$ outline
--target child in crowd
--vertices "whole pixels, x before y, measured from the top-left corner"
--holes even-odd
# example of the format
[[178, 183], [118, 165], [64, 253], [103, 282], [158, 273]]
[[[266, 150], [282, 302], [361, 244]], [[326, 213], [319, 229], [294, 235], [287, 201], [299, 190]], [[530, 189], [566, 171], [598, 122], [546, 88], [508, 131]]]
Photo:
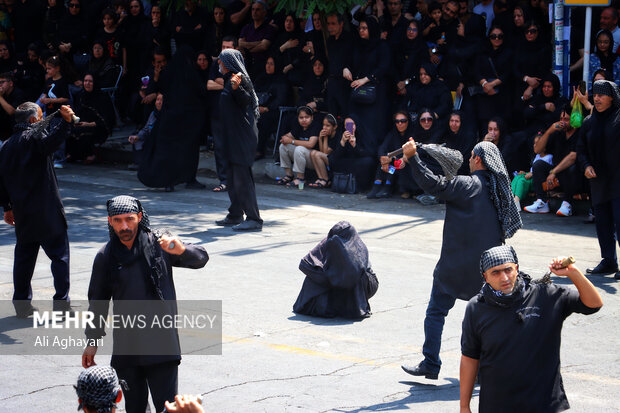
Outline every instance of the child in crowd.
[[144, 127], [135, 135], [129, 136], [128, 141], [132, 144], [133, 158], [134, 163], [127, 166], [131, 170], [137, 170], [142, 160], [142, 151], [146, 140], [150, 138], [155, 124], [159, 118], [163, 104], [163, 95], [158, 92], [155, 103], [155, 108], [151, 113]]
[[[514, 194], [514, 198], [518, 209], [521, 210], [520, 200], [527, 196], [532, 187], [532, 179], [533, 173], [531, 168], [530, 171], [526, 173], [525, 171], [519, 171], [514, 177], [511, 183], [512, 190]], [[532, 166], [539, 159], [553, 166], [553, 154], [540, 153], [542, 154], [537, 154], [532, 162]], [[534, 139], [534, 146], [543, 134], [540, 131]]]

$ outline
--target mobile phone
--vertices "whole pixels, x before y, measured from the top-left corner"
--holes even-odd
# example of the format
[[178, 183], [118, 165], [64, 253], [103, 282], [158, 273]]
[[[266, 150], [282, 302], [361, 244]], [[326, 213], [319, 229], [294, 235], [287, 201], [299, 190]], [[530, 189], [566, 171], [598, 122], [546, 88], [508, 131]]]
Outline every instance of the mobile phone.
[[582, 80], [582, 81], [579, 82], [579, 90], [581, 94], [585, 95], [586, 91], [586, 82]]
[[349, 133], [353, 134], [353, 127], [354, 123], [352, 121], [349, 121], [345, 122], [345, 128]]

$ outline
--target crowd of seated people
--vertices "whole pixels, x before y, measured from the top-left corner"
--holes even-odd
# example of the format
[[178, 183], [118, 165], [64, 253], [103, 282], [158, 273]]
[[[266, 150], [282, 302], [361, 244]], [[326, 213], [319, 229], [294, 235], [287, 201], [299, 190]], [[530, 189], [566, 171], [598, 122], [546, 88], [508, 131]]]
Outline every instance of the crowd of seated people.
[[[535, 155], [542, 153], [533, 141], [554, 142], [541, 138], [573, 109], [567, 102], [580, 102], [585, 116], [592, 110], [591, 82], [599, 77], [620, 82], [620, 60], [617, 55], [618, 3], [595, 10], [589, 66], [590, 79], [585, 90], [570, 87], [570, 96], [563, 95], [559, 77], [552, 73], [552, 33], [548, 0], [515, 1], [405, 0], [371, 1], [344, 14], [300, 16], [285, 10], [276, 11], [277, 1], [236, 0], [208, 9], [194, 0], [187, 0], [180, 10], [161, 8], [157, 2], [106, 0], [95, 2], [42, 0], [33, 2], [7, 2], [0, 7], [9, 24], [0, 25], [0, 140], [10, 137], [12, 110], [26, 99], [37, 101], [48, 115], [67, 103], [74, 105], [79, 116], [84, 119], [73, 139], [55, 157], [59, 168], [66, 159], [94, 162], [96, 145], [105, 141], [118, 121], [135, 123], [136, 132], [152, 121], [157, 96], [163, 92], [160, 79], [176, 50], [185, 47], [194, 52], [195, 68], [205, 86], [203, 141], [212, 136], [220, 184], [213, 190], [226, 191], [226, 165], [217, 149], [222, 147], [217, 100], [224, 84], [215, 61], [222, 48], [233, 47], [242, 51], [259, 100], [257, 160], [279, 149], [275, 158], [287, 172], [280, 183], [300, 186], [309, 171], [312, 180], [307, 187], [329, 188], [334, 173], [352, 173], [360, 190], [370, 189], [369, 198], [385, 198], [398, 191], [404, 197], [423, 195], [405, 169], [392, 173], [385, 155], [410, 137], [422, 143], [444, 144], [461, 152], [466, 160], [475, 142], [488, 139], [499, 146], [511, 174], [529, 170]], [[25, 30], [18, 18], [21, 7], [31, 7], [35, 30]], [[575, 70], [584, 65], [577, 45], [570, 61], [573, 79], [581, 78]], [[101, 89], [115, 88], [114, 103]], [[571, 41], [583, 43], [577, 30], [571, 32]], [[545, 205], [545, 196], [533, 185], [538, 200]], [[431, 170], [441, 173], [431, 157], [427, 158]], [[459, 173], [467, 173], [466, 161]]]

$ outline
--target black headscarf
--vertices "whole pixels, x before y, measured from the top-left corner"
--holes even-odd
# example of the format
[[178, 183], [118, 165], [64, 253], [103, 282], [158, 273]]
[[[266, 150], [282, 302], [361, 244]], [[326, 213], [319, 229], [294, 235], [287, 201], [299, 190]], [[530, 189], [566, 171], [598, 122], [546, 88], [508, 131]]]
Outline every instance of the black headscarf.
[[258, 98], [254, 90], [254, 86], [246, 69], [242, 54], [238, 50], [232, 49], [225, 49], [219, 54], [219, 59], [227, 69], [235, 74], [240, 73], [242, 74], [242, 80], [239, 87], [248, 92], [252, 98], [253, 96], [252, 105], [254, 111], [255, 117], [257, 120], [259, 116], [258, 105]]
[[[419, 112], [418, 117], [413, 128], [413, 136], [416, 142], [427, 144], [433, 143], [437, 144], [441, 143], [442, 138], [441, 129], [438, 123], [437, 117], [436, 119], [431, 109], [426, 108], [422, 108]], [[425, 113], [429, 113], [433, 120], [431, 127], [428, 130], [423, 128], [421, 124], [421, 119]]]
[[374, 16], [370, 15], [370, 16], [366, 15], [359, 22], [365, 22], [368, 27], [369, 39], [365, 39], [359, 38], [359, 42], [361, 50], [366, 51], [372, 50], [379, 44], [380, 38], [380, 28], [379, 24], [377, 20]]
[[614, 69], [613, 67], [616, 60], [617, 56], [613, 51], [614, 43], [614, 39], [612, 33], [608, 30], [602, 30], [597, 33], [596, 38], [596, 44], [598, 44], [598, 40], [601, 35], [607, 35], [610, 40], [610, 43], [608, 51], [606, 55], [597, 48], [595, 53], [600, 61], [601, 68], [605, 69], [608, 73], [613, 73]]

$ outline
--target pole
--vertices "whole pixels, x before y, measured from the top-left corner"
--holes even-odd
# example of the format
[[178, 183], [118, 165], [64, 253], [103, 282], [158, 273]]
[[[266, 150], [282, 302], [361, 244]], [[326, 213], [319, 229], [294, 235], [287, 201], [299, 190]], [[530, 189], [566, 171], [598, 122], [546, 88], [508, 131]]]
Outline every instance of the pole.
[[590, 57], [591, 29], [592, 21], [592, 7], [588, 6], [586, 9], [585, 25], [584, 34], [584, 51], [583, 72], [583, 76], [582, 81], [589, 82], [590, 75], [589, 71]]
[[[564, 72], [564, 56], [565, 52], [564, 33], [564, 0], [556, 0], [553, 9], [554, 37], [554, 63], [553, 72], [559, 78], [562, 87], [561, 92], [564, 92], [564, 90], [568, 80]], [[562, 93], [565, 97], [566, 93]]]

